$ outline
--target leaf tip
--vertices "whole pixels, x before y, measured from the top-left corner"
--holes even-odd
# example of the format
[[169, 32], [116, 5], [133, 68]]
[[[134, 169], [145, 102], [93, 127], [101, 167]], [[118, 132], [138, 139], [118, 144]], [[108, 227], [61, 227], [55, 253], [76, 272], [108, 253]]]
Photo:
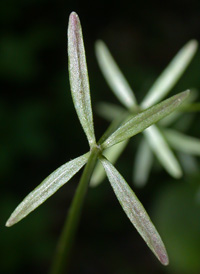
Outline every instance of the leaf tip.
[[160, 262], [165, 266], [167, 266], [169, 263], [169, 261], [167, 253], [160, 253], [162, 254], [158, 254]]
[[162, 240], [158, 234], [159, 238], [159, 239], [158, 241], [158, 237], [155, 242], [154, 240], [156, 239], [153, 237], [152, 238], [154, 243], [151, 249], [152, 249], [153, 252], [156, 256], [160, 262], [162, 264], [166, 266], [169, 264], [168, 254], [167, 253], [164, 243], [163, 244]]
[[97, 51], [98, 49], [103, 47], [105, 45], [103, 41], [99, 39], [95, 41], [95, 47]]
[[21, 219], [17, 212], [16, 209], [11, 215], [7, 221], [5, 225], [7, 227], [11, 227], [12, 226], [21, 220], [22, 218]]
[[69, 17], [69, 30], [73, 31], [76, 30], [78, 25], [80, 25], [80, 21], [77, 13], [73, 11], [73, 13], [72, 11]]
[[77, 13], [73, 11], [72, 13], [71, 11], [69, 18], [70, 22], [71, 22], [75, 23], [79, 20], [78, 15]]
[[12, 227], [10, 226], [14, 225], [15, 222], [10, 218], [9, 218], [6, 223], [5, 226], [8, 227]]
[[167, 266], [169, 263], [168, 255], [165, 247], [161, 239], [161, 242], [158, 244], [157, 242], [156, 244], [153, 249], [154, 249], [153, 251], [156, 256], [162, 265], [163, 264], [165, 266]]
[[193, 39], [188, 42], [188, 43], [191, 50], [191, 51], [195, 53], [198, 47], [198, 41], [194, 39]]
[[182, 104], [185, 100], [186, 99], [187, 99], [190, 94], [190, 90], [189, 89], [187, 90], [177, 94], [174, 96], [175, 100], [176, 101], [174, 101], [177, 106]]

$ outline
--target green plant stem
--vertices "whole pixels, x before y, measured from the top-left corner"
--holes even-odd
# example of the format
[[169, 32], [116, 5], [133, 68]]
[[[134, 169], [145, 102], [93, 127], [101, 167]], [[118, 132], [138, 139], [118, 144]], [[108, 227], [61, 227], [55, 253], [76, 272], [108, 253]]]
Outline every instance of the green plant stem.
[[79, 222], [84, 200], [87, 192], [88, 187], [92, 173], [96, 164], [97, 158], [100, 152], [99, 148], [95, 147], [91, 151], [91, 153], [82, 175], [70, 208], [60, 237], [55, 255], [50, 272], [50, 274], [56, 274], [67, 273], [69, 265], [69, 260], [70, 254], [74, 241]]

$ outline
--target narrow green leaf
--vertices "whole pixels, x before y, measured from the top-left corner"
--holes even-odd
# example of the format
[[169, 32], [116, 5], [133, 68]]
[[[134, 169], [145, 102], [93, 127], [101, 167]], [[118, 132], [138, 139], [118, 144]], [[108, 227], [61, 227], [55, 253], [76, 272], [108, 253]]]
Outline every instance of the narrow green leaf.
[[85, 55], [85, 51], [83, 41], [81, 25], [78, 16], [75, 12], [72, 12], [69, 19], [68, 36], [68, 47], [69, 67], [69, 71], [70, 81], [72, 96], [76, 111], [78, 115], [79, 119], [88, 139], [90, 146], [96, 143], [95, 138], [93, 124], [93, 118], [91, 104], [90, 91], [89, 84], [87, 67]]
[[182, 175], [182, 171], [180, 165], [173, 152], [170, 148], [168, 144], [159, 130], [155, 125], [153, 125], [147, 129], [143, 132], [151, 148], [155, 154], [161, 164], [170, 175], [176, 178], [180, 178]]
[[[103, 152], [103, 155], [113, 164], [115, 164], [118, 159], [124, 150], [128, 143], [128, 139], [124, 141], [119, 143], [111, 147], [110, 147]], [[99, 185], [104, 179], [106, 174], [105, 173], [104, 168], [103, 168], [101, 163], [99, 162], [98, 162], [94, 170], [91, 180], [90, 186], [95, 187]]]
[[104, 149], [109, 147], [135, 135], [142, 131], [151, 125], [157, 122], [161, 119], [168, 115], [180, 106], [184, 100], [188, 97], [189, 93], [189, 91], [185, 91], [169, 98], [158, 104], [136, 115], [135, 115], [126, 122], [119, 127], [112, 135], [108, 137], [101, 146], [103, 150]]
[[165, 131], [164, 129], [164, 134], [167, 140], [173, 148], [177, 150], [188, 154], [200, 156], [200, 139], [199, 139], [186, 135], [175, 130], [170, 129], [166, 129]]
[[90, 153], [87, 153], [70, 161], [63, 165], [57, 169], [46, 178], [42, 183], [26, 196], [24, 200], [22, 201], [11, 215], [6, 224], [8, 227], [13, 225], [18, 222], [25, 217], [39, 206], [46, 200], [51, 196], [61, 187], [66, 183], [84, 166], [87, 161], [89, 157]]
[[145, 109], [153, 105], [163, 99], [174, 86], [182, 75], [187, 67], [191, 61], [197, 49], [198, 45], [197, 41], [193, 40], [191, 40], [180, 50], [167, 67], [158, 78], [148, 92], [141, 104], [141, 108]]
[[168, 263], [168, 258], [166, 250], [164, 245], [156, 229], [152, 223], [148, 215], [143, 206], [125, 180], [109, 161], [102, 157], [101, 160], [109, 180], [117, 198], [126, 214], [139, 233], [152, 251], [162, 264], [167, 265]]
[[148, 179], [151, 167], [153, 163], [153, 154], [149, 146], [149, 145], [145, 139], [146, 138], [143, 138], [139, 145], [135, 159], [134, 167], [133, 172], [133, 181], [135, 186], [139, 187], [143, 187], [146, 183]]
[[135, 96], [124, 76], [115, 62], [109, 51], [107, 47], [103, 41], [97, 41], [95, 46], [97, 59], [102, 72], [109, 85], [111, 89], [115, 94], [124, 106], [125, 106], [129, 109], [134, 109], [135, 106], [137, 109], [137, 104]]

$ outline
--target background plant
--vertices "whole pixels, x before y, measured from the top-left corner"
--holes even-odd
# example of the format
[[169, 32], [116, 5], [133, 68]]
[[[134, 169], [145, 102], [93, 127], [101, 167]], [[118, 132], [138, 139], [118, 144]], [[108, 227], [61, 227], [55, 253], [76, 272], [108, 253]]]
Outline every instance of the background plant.
[[[102, 103], [98, 108], [101, 115], [108, 119], [114, 119], [116, 123], [120, 124], [122, 115], [129, 117], [129, 113], [137, 113], [164, 98], [175, 85], [192, 59], [197, 49], [197, 42], [193, 40], [185, 45], [178, 53], [154, 83], [139, 106], [136, 100], [135, 95], [119, 68], [112, 57], [107, 47], [101, 40], [96, 43], [96, 53], [99, 65], [111, 89], [121, 102], [127, 108], [127, 115], [125, 110], [118, 108], [114, 105], [108, 105]], [[180, 116], [181, 109], [178, 113], [174, 113], [168, 117], [163, 121], [160, 122], [160, 126], [153, 125], [143, 132], [144, 136], [140, 143], [134, 163], [133, 174], [133, 180], [136, 185], [141, 186], [147, 182], [149, 174], [153, 161], [153, 153], [156, 157], [162, 166], [169, 174], [175, 178], [180, 178], [182, 175], [182, 169], [177, 158], [170, 147], [187, 154], [196, 155], [200, 155], [200, 140], [183, 134], [171, 129], [164, 129], [174, 123]], [[124, 143], [112, 148], [106, 152], [106, 156], [114, 163], [115, 163], [127, 144], [125, 141]], [[94, 186], [99, 184], [103, 179], [105, 173], [99, 164], [96, 169], [92, 179], [92, 185]], [[198, 104], [192, 105], [190, 101], [189, 109], [188, 106], [184, 108], [196, 111], [200, 109]]]
[[83, 173], [69, 212], [59, 243], [57, 253], [52, 268], [51, 273], [62, 273], [65, 269], [66, 260], [68, 261], [71, 248], [79, 220], [82, 206], [90, 179], [97, 160], [98, 158], [103, 166], [113, 189], [123, 209], [132, 223], [136, 228], [147, 244], [163, 265], [168, 265], [168, 257], [163, 243], [159, 235], [142, 205], [124, 179], [114, 167], [102, 154], [104, 150], [133, 136], [139, 133], [156, 122], [168, 115], [180, 106], [184, 100], [188, 97], [190, 91], [185, 91], [166, 100], [137, 114], [129, 115], [119, 127], [107, 131], [97, 144], [93, 126], [93, 119], [90, 96], [87, 67], [85, 57], [85, 52], [83, 43], [81, 26], [77, 14], [72, 12], [69, 19], [68, 36], [68, 46], [69, 64], [70, 80], [72, 96], [75, 108], [81, 124], [87, 137], [90, 148], [90, 152], [66, 163], [51, 174], [35, 189], [23, 200], [11, 215], [5, 226], [11, 226], [18, 222], [40, 205], [51, 196], [62, 186], [67, 182], [86, 164], [86, 166]]

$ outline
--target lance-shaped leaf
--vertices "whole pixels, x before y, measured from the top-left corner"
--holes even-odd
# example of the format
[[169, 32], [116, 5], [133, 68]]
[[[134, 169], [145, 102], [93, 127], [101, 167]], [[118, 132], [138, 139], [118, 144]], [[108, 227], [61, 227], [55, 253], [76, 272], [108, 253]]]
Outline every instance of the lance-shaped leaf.
[[[111, 147], [110, 147], [103, 152], [103, 155], [113, 164], [115, 164], [118, 159], [124, 150], [128, 143], [128, 139], [124, 141], [119, 143]], [[90, 186], [95, 187], [97, 186], [104, 180], [105, 176], [105, 172], [100, 162], [98, 162], [94, 170], [91, 180]]]
[[157, 79], [151, 88], [148, 92], [141, 104], [141, 108], [145, 109], [153, 105], [163, 99], [167, 94], [173, 87], [182, 75], [192, 59], [196, 51], [198, 46], [197, 41], [193, 40], [191, 40], [180, 50], [167, 67]]
[[189, 136], [186, 135], [175, 130], [168, 129], [163, 131], [165, 135], [167, 140], [173, 148], [179, 151], [193, 155], [197, 155], [200, 156], [200, 140], [196, 138]]
[[80, 121], [88, 139], [90, 146], [96, 142], [95, 139], [93, 124], [93, 118], [91, 104], [90, 91], [89, 84], [87, 67], [85, 55], [85, 51], [83, 41], [81, 25], [78, 16], [75, 12], [72, 12], [69, 19], [68, 36], [68, 47], [69, 67], [69, 71], [70, 81], [72, 96], [76, 111], [78, 115]]
[[130, 220], [145, 241], [149, 247], [160, 261], [162, 264], [167, 265], [168, 263], [168, 258], [166, 250], [164, 245], [156, 229], [152, 223], [148, 215], [143, 206], [127, 183], [111, 163], [102, 157], [100, 158], [112, 187], [123, 209]]
[[137, 106], [136, 99], [132, 90], [129, 85], [124, 76], [115, 62], [104, 42], [100, 41], [96, 41], [96, 54], [99, 65], [105, 78], [111, 89], [115, 94], [124, 106], [125, 105], [129, 110], [129, 108], [133, 109], [138, 107]]
[[89, 157], [89, 153], [87, 153], [83, 155], [68, 162], [57, 169], [52, 173], [37, 187], [25, 197], [25, 198], [19, 205], [11, 215], [6, 224], [8, 227], [13, 225], [18, 222], [39, 206], [46, 200], [51, 196], [61, 187], [66, 183], [84, 166], [87, 161]]
[[189, 93], [189, 91], [185, 91], [169, 98], [158, 104], [136, 115], [133, 115], [133, 118], [131, 118], [126, 122], [119, 127], [115, 132], [108, 137], [101, 146], [103, 150], [104, 149], [118, 143], [135, 135], [142, 131], [151, 125], [157, 122], [161, 119], [168, 115], [180, 106], [184, 100], [188, 97]]
[[134, 184], [138, 187], [143, 187], [147, 181], [148, 179], [149, 173], [153, 163], [153, 154], [146, 140], [145, 141], [144, 137], [139, 145], [135, 159], [134, 167], [133, 172], [133, 180]]
[[170, 175], [176, 178], [180, 178], [182, 175], [182, 171], [180, 165], [173, 152], [164, 138], [162, 134], [159, 130], [155, 125], [153, 125], [147, 129], [143, 132], [151, 148], [155, 154], [161, 164]]

